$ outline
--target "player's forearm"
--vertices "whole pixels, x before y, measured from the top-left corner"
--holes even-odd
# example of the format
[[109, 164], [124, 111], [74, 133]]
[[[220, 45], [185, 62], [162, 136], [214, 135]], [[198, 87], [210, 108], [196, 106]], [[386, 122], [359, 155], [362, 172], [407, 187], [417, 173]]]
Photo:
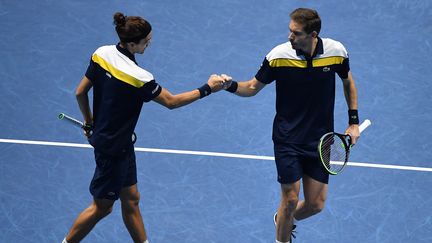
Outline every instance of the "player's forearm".
[[167, 107], [170, 109], [174, 109], [179, 108], [183, 106], [187, 105], [199, 99], [200, 99], [200, 93], [198, 90], [194, 90], [192, 91], [191, 91], [175, 95], [173, 97], [167, 104]]
[[85, 75], [82, 79], [75, 92], [76, 98], [80, 109], [83, 115], [84, 121], [86, 123], [93, 123], [93, 117], [91, 112], [89, 99], [88, 97], [88, 93], [91, 88], [92, 88], [92, 84], [90, 80]]
[[348, 122], [350, 125], [350, 127], [356, 127], [354, 132], [348, 131], [348, 133], [352, 133], [354, 137], [356, 135], [358, 131], [359, 117], [358, 112], [357, 95], [357, 91], [354, 80], [352, 78], [351, 73], [348, 78], [343, 81], [344, 92], [346, 101], [348, 106]]
[[200, 91], [198, 89], [187, 92], [181, 93], [182, 94], [173, 95], [166, 89], [163, 88], [160, 94], [155, 98], [154, 97], [154, 101], [160, 104], [169, 109], [175, 109], [189, 104], [197, 100], [201, 97]]
[[349, 110], [356, 110], [358, 109], [357, 96], [357, 91], [354, 80], [351, 79], [349, 82], [344, 82], [344, 93], [345, 97]]
[[77, 93], [76, 96], [77, 102], [79, 106], [80, 110], [83, 115], [84, 121], [86, 123], [93, 123], [93, 119], [90, 107], [89, 100], [87, 93]]
[[259, 91], [258, 87], [254, 86], [251, 81], [246, 81], [244, 82], [238, 82], [238, 87], [235, 93], [237, 95], [243, 97], [250, 97], [256, 95]]
[[345, 97], [349, 110], [356, 110], [358, 109], [357, 98], [357, 89], [351, 71], [349, 71], [348, 74], [347, 78], [342, 80], [343, 82], [344, 93]]
[[156, 102], [170, 109], [178, 108], [189, 104], [199, 99], [206, 97], [212, 93], [220, 91], [224, 86], [224, 79], [218, 75], [214, 74], [211, 75], [206, 83], [200, 87], [194, 90], [175, 95], [172, 95], [168, 90], [163, 88], [158, 96], [153, 99]]

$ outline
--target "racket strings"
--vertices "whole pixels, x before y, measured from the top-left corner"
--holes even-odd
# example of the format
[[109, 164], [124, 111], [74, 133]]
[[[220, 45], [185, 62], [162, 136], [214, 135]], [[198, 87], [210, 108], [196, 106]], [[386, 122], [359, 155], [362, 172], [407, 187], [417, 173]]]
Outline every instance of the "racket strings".
[[329, 137], [324, 138], [321, 147], [321, 153], [322, 159], [328, 169], [336, 171], [340, 169], [343, 168], [343, 163], [345, 162], [346, 158], [346, 150], [344, 141], [338, 136], [332, 135], [327, 136]]

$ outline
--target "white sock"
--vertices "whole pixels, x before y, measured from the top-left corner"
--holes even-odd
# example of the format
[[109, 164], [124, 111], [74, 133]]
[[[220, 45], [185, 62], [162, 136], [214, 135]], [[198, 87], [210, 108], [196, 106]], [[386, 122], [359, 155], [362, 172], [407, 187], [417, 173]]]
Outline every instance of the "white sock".
[[147, 240], [142, 243], [149, 243], [148, 238]]
[[290, 243], [290, 241], [286, 242], [281, 242], [277, 240], [276, 239], [276, 243]]

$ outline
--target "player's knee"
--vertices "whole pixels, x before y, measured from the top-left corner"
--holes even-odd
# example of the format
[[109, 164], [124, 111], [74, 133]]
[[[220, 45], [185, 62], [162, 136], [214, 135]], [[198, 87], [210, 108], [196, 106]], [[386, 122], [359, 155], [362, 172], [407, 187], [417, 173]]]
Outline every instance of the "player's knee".
[[97, 203], [93, 204], [95, 215], [100, 218], [102, 218], [108, 215], [112, 212], [113, 208], [113, 204], [108, 204]]
[[299, 187], [296, 182], [293, 184], [286, 184], [282, 185], [281, 198], [282, 204], [286, 205], [286, 206], [291, 208], [293, 207], [295, 208], [296, 207], [299, 200], [298, 193], [299, 195]]
[[292, 198], [294, 199], [290, 199], [286, 202], [286, 206], [287, 210], [292, 211], [294, 211], [296, 208], [299, 200], [296, 198]]
[[139, 206], [140, 199], [140, 195], [137, 191], [137, 193], [135, 193], [126, 198], [124, 198], [121, 200], [122, 208], [123, 210], [132, 211], [136, 210]]
[[282, 198], [282, 202], [281, 205], [283, 210], [287, 210], [289, 212], [293, 212], [296, 208], [299, 200], [297, 196], [293, 196], [289, 197], [286, 197]]
[[112, 204], [111, 206], [102, 207], [98, 208], [98, 214], [102, 217], [104, 217], [108, 215], [112, 212], [113, 208]]

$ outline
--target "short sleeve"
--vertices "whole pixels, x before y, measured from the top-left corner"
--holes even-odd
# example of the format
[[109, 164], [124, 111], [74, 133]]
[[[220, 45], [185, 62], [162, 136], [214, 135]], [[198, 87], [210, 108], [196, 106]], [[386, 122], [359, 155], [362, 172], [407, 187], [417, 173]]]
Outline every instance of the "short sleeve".
[[96, 80], [96, 66], [97, 64], [91, 59], [90, 58], [90, 62], [85, 74], [86, 77], [92, 81], [92, 82]]
[[154, 80], [151, 81], [146, 83], [140, 88], [143, 90], [141, 90], [144, 102], [148, 102], [152, 100], [158, 96], [161, 92], [162, 91], [162, 87]]
[[345, 58], [340, 66], [337, 71], [338, 76], [342, 79], [344, 79], [348, 78], [348, 72], [350, 71], [349, 58]]
[[274, 69], [270, 66], [269, 62], [266, 57], [262, 63], [260, 68], [255, 76], [256, 79], [261, 82], [265, 84], [269, 84], [274, 81], [275, 77], [274, 73]]

